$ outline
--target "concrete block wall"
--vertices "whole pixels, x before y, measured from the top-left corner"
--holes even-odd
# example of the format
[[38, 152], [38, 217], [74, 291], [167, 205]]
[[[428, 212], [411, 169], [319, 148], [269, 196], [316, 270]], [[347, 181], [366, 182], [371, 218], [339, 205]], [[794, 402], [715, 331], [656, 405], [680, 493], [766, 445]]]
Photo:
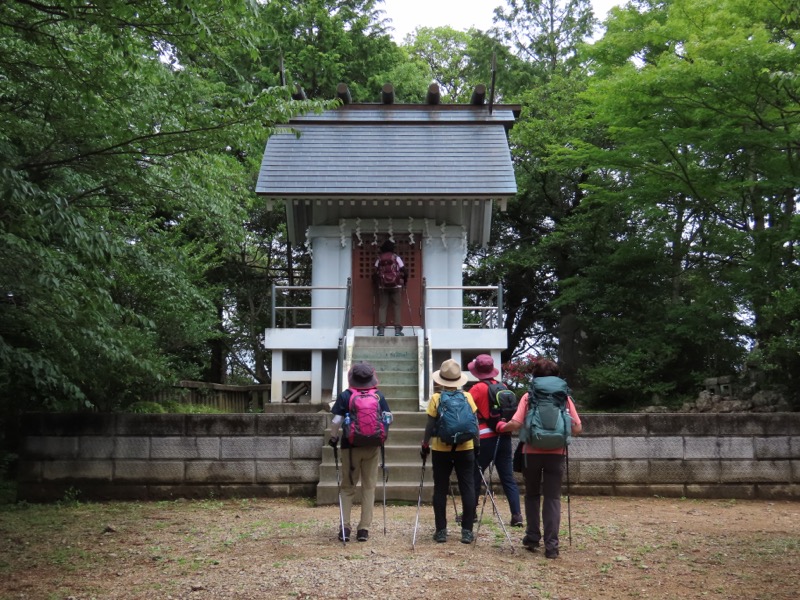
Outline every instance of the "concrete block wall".
[[[278, 496], [316, 496], [323, 453], [323, 434], [330, 418], [327, 413], [274, 414], [192, 415], [136, 415], [92, 414], [26, 415], [21, 422], [22, 439], [18, 477], [18, 499], [42, 501], [61, 499], [72, 489], [87, 499], [147, 499]], [[584, 435], [573, 439], [569, 456], [571, 493], [578, 495], [670, 496], [675, 497], [800, 499], [800, 413], [658, 414], [584, 414]]]
[[68, 493], [77, 493], [84, 499], [142, 499], [280, 496], [315, 496], [322, 453], [322, 433], [326, 424], [326, 414], [145, 415], [123, 414], [45, 414], [25, 415], [20, 423], [23, 434], [18, 473], [18, 499], [32, 501], [48, 501], [62, 498]]
[[571, 491], [576, 494], [641, 496], [652, 495], [676, 497], [794, 499], [800, 498], [800, 413], [737, 413], [715, 414], [665, 413], [651, 414], [588, 414], [582, 415], [584, 435], [574, 438], [569, 450]]

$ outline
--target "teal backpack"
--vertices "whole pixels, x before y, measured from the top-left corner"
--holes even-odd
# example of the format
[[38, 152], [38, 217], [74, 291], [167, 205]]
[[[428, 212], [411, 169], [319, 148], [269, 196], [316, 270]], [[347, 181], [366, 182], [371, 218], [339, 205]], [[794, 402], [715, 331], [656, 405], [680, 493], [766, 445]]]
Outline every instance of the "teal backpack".
[[570, 391], [565, 381], [558, 376], [534, 377], [529, 390], [528, 401], [528, 409], [526, 413], [524, 426], [520, 431], [520, 440], [534, 448], [550, 450], [564, 448], [570, 444], [571, 436], [572, 420], [567, 409], [567, 401]]
[[478, 437], [478, 429], [477, 420], [471, 406], [463, 392], [459, 391], [441, 391], [437, 411], [437, 420], [435, 434], [443, 443], [451, 445], [454, 450], [456, 446]]

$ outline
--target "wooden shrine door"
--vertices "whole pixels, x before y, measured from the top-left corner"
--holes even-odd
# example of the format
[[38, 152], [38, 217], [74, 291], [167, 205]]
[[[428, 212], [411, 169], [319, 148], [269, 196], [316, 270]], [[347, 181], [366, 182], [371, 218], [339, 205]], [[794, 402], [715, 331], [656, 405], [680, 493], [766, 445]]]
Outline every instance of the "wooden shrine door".
[[[365, 240], [360, 247], [357, 239], [354, 235], [353, 243], [352, 288], [352, 301], [353, 309], [352, 326], [378, 326], [378, 299], [373, 278], [374, 266], [379, 254], [379, 245], [373, 245]], [[408, 275], [407, 288], [402, 293], [402, 326], [421, 326], [422, 268], [421, 260], [422, 256], [420, 241], [415, 239], [414, 245], [410, 245], [408, 237], [404, 235], [395, 237], [395, 252], [404, 262]], [[393, 327], [393, 316], [391, 309], [387, 311], [387, 327]]]

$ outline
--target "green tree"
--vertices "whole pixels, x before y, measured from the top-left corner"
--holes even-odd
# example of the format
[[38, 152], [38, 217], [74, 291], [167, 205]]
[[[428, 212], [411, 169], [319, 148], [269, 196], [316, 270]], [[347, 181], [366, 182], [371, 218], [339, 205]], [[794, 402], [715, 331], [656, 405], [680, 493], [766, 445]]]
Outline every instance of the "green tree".
[[586, 97], [591, 105], [591, 117], [607, 131], [606, 144], [576, 148], [573, 164], [590, 164], [599, 177], [589, 182], [592, 200], [572, 222], [572, 241], [584, 240], [603, 223], [609, 247], [596, 251], [597, 260], [567, 281], [568, 297], [585, 308], [585, 326], [596, 339], [594, 363], [584, 372], [600, 393], [632, 400], [643, 391], [693, 393], [701, 376], [729, 372], [742, 364], [742, 352], [754, 343], [764, 364], [781, 382], [794, 381], [797, 364], [796, 326], [787, 311], [796, 306], [797, 262], [798, 101], [796, 31], [787, 27], [778, 3], [755, 4], [741, 0], [707, 3], [672, 0], [613, 10], [606, 35], [592, 51], [594, 78]]
[[260, 13], [259, 28], [267, 34], [259, 49], [266, 65], [261, 78], [271, 85], [280, 85], [281, 61], [288, 86], [300, 85], [309, 98], [330, 99], [335, 97], [337, 85], [342, 82], [348, 84], [353, 102], [373, 102], [378, 100], [383, 81], [377, 85], [369, 79], [379, 73], [387, 73], [402, 63], [405, 57], [388, 34], [383, 12], [378, 7], [380, 0], [270, 0]]
[[550, 159], [575, 140], [590, 135], [594, 127], [577, 112], [581, 102], [579, 94], [585, 89], [587, 75], [575, 57], [580, 42], [591, 34], [594, 22], [589, 4], [583, 0], [535, 2], [519, 2], [510, 0], [506, 11], [497, 8], [494, 33], [509, 44], [511, 55], [527, 63], [524, 80], [526, 89], [516, 92], [522, 105], [522, 115], [510, 134], [518, 188], [517, 198], [509, 204], [507, 212], [496, 215], [491, 254], [497, 257], [483, 256], [476, 275], [499, 274], [505, 290], [506, 326], [509, 333], [509, 348], [503, 356], [504, 361], [529, 351], [532, 343], [538, 350], [550, 350], [557, 339], [559, 357], [564, 375], [577, 387], [576, 375], [583, 359], [582, 332], [576, 317], [576, 307], [567, 304], [553, 305], [559, 282], [573, 275], [577, 268], [570, 245], [560, 244], [553, 234], [581, 203], [584, 196], [582, 185], [588, 175], [583, 167], [555, 163]]
[[223, 48], [240, 47], [239, 56], [258, 57], [254, 5], [231, 2], [195, 2], [191, 8], [147, 1], [133, 5], [123, 2], [72, 5], [20, 2], [0, 4], [0, 181], [2, 200], [0, 233], [0, 392], [5, 410], [90, 406], [108, 410], [182, 377], [194, 377], [209, 361], [207, 341], [214, 336], [216, 291], [206, 276], [226, 248], [242, 239], [243, 199], [252, 188], [253, 166], [249, 163], [270, 127], [309, 105], [289, 104], [285, 91], [256, 88], [239, 75]]
[[431, 78], [439, 84], [443, 102], [454, 103], [468, 103], [472, 92], [467, 75], [469, 60], [467, 48], [471, 33], [457, 30], [447, 26], [433, 28], [419, 27], [405, 38], [405, 45], [411, 57], [426, 65]]

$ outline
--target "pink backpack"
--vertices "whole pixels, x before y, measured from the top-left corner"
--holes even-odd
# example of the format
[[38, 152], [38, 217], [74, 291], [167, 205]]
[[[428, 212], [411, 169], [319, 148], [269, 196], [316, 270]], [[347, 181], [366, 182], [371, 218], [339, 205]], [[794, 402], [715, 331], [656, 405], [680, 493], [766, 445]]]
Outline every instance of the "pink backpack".
[[384, 252], [379, 255], [378, 270], [378, 276], [381, 287], [388, 288], [402, 286], [402, 274], [396, 256], [393, 252]]
[[351, 388], [351, 395], [349, 403], [349, 423], [345, 419], [345, 435], [352, 446], [360, 447], [371, 446], [382, 446], [387, 437], [387, 430], [382, 418], [382, 414], [379, 397], [376, 388], [356, 390]]

